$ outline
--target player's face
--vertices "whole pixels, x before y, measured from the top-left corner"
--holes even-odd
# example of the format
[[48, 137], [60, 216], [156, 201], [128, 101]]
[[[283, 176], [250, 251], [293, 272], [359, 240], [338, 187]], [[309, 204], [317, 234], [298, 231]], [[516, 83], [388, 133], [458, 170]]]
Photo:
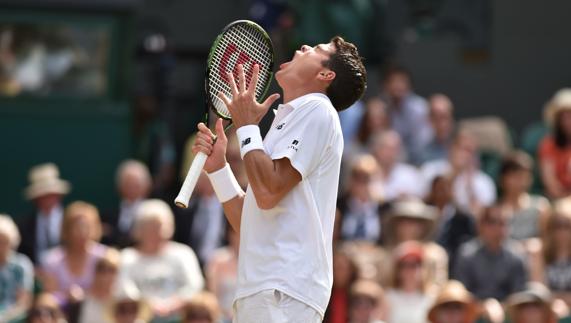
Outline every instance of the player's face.
[[292, 59], [288, 62], [281, 64], [279, 69], [275, 76], [278, 83], [282, 88], [293, 85], [298, 86], [302, 86], [317, 81], [323, 74], [331, 70], [323, 66], [323, 63], [329, 59], [331, 54], [335, 53], [335, 46], [331, 43], [326, 44], [321, 44], [311, 47], [307, 45], [303, 45], [300, 49], [296, 51]]

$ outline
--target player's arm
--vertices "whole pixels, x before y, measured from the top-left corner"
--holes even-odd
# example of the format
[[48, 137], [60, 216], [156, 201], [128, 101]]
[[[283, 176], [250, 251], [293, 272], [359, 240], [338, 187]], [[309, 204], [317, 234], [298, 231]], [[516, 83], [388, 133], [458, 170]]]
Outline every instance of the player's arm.
[[253, 150], [244, 155], [244, 161], [249, 183], [253, 191], [258, 206], [262, 209], [270, 209], [276, 206], [293, 187], [302, 180], [300, 173], [292, 166], [289, 158], [283, 158], [276, 160], [272, 160], [263, 150]]
[[211, 183], [223, 205], [225, 215], [228, 221], [234, 230], [239, 233], [243, 203], [245, 194], [239, 186], [227, 164], [226, 157], [227, 138], [224, 132], [224, 127], [222, 123], [222, 119], [218, 119], [216, 125], [217, 140], [213, 139], [214, 135], [208, 127], [202, 123], [198, 126], [198, 132], [192, 150], [195, 155], [200, 151], [204, 153], [208, 156], [204, 168], [209, 176]]

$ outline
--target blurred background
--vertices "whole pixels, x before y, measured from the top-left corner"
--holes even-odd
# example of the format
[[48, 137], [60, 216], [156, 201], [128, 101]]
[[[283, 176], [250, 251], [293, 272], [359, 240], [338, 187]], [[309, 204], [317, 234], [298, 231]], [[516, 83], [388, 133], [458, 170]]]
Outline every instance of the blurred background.
[[[160, 237], [186, 245], [196, 262], [187, 291], [165, 291], [166, 299], [180, 292], [173, 302], [149, 301], [154, 322], [176, 322], [202, 311], [218, 312], [228, 323], [237, 246], [206, 179], [201, 182], [193, 206], [187, 211], [163, 209], [164, 218], [148, 220], [140, 206], [144, 199], [154, 198], [148, 209], [165, 207], [158, 200], [166, 201], [170, 207], [192, 158], [189, 147], [204, 108], [203, 83], [206, 60], [212, 41], [225, 25], [236, 19], [252, 19], [264, 27], [272, 36], [278, 66], [303, 44], [316, 45], [338, 34], [357, 45], [368, 70], [368, 89], [363, 99], [340, 114], [346, 149], [342, 169], [336, 231], [336, 282], [326, 322], [450, 323], [475, 321], [475, 317], [437, 319], [438, 306], [459, 305], [466, 314], [474, 305], [481, 320], [541, 323], [566, 318], [571, 300], [571, 210], [567, 199], [571, 193], [571, 89], [571, 1], [409, 0], [0, 0], [0, 213], [8, 214], [17, 224], [21, 242], [14, 244], [14, 230], [0, 229], [8, 241], [6, 254], [0, 264], [0, 322], [25, 318], [32, 303], [56, 310], [63, 309], [71, 322], [69, 305], [89, 299], [97, 265], [130, 273], [128, 266], [135, 268], [144, 234], [129, 233], [148, 222], [158, 221], [173, 229]], [[78, 220], [72, 214], [95, 214], [89, 226], [99, 233], [67, 237], [78, 244], [98, 241], [97, 247], [81, 248], [78, 266], [62, 264], [71, 243], [62, 237]], [[112, 287], [114, 296], [128, 297], [142, 314], [142, 300], [158, 290], [145, 287], [146, 278], [130, 277], [135, 286]], [[5, 264], [17, 254], [32, 259], [13, 261], [36, 273], [15, 285]], [[411, 259], [422, 265], [423, 287], [414, 281], [416, 276], [398, 265]], [[238, 151], [229, 151], [228, 158], [242, 185], [247, 185]], [[531, 304], [543, 311], [541, 319], [515, 311]], [[104, 245], [120, 248], [136, 245], [133, 250], [114, 255]], [[79, 322], [120, 321], [111, 317], [83, 321]], [[556, 235], [555, 228], [570, 226], [569, 231]], [[273, 117], [264, 118], [262, 128], [267, 129]], [[473, 268], [491, 271], [491, 279]], [[451, 301], [446, 295], [465, 295]], [[119, 256], [125, 269], [114, 262]], [[169, 272], [164, 279], [181, 274]]]

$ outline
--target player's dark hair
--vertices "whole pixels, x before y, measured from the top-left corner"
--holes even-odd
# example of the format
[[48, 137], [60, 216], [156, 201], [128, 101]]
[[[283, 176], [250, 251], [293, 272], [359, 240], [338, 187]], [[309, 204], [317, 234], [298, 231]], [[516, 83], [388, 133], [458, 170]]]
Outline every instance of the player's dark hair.
[[331, 54], [329, 59], [323, 62], [324, 66], [334, 71], [336, 76], [328, 87], [326, 93], [337, 111], [342, 111], [349, 107], [355, 102], [362, 97], [366, 88], [366, 71], [361, 58], [355, 45], [344, 40], [343, 38], [337, 36], [331, 39], [335, 47], [335, 52]]

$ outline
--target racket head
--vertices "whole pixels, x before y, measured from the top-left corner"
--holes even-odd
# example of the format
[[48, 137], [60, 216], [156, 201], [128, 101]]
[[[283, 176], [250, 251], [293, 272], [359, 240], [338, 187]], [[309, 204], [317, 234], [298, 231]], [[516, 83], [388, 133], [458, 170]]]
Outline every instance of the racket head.
[[232, 93], [226, 73], [232, 72], [235, 80], [238, 81], [237, 64], [243, 64], [246, 80], [246, 86], [249, 86], [254, 65], [258, 64], [260, 68], [255, 93], [256, 100], [261, 103], [268, 90], [273, 76], [274, 59], [273, 44], [267, 32], [260, 25], [248, 20], [238, 20], [227, 25], [214, 41], [208, 57], [205, 79], [205, 93], [207, 106], [211, 109], [221, 118], [231, 121], [231, 116], [225, 104], [218, 96], [219, 91], [223, 93], [232, 100]]

